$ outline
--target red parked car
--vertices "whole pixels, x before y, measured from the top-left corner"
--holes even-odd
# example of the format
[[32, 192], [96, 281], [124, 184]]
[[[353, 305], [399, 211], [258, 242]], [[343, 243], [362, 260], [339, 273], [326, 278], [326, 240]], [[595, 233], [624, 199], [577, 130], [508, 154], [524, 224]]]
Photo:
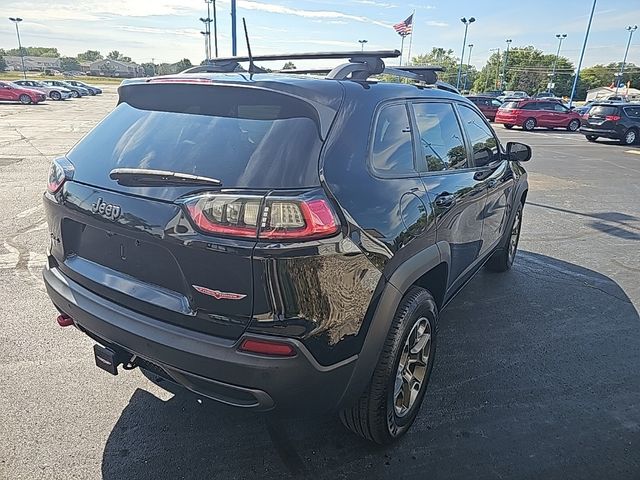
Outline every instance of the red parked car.
[[556, 128], [565, 128], [570, 131], [577, 131], [581, 125], [580, 115], [576, 112], [568, 108], [558, 101], [550, 100], [526, 99], [527, 100], [511, 101], [505, 102], [498, 110], [495, 117], [495, 122], [503, 124], [506, 128], [510, 129], [514, 126], [520, 126], [525, 130], [530, 131], [537, 127]]
[[468, 99], [476, 105], [486, 118], [490, 121], [494, 121], [498, 109], [502, 104], [502, 102], [493, 97], [487, 96], [467, 96]]
[[43, 92], [23, 87], [17, 84], [10, 82], [0, 82], [0, 101], [8, 101], [19, 102], [23, 104], [35, 104], [46, 100], [46, 96]]

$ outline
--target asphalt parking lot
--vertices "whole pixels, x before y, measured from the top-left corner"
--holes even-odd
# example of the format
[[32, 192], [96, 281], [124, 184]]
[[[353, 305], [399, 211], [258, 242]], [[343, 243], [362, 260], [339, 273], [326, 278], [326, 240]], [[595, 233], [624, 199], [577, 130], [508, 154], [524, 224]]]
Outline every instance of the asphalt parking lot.
[[344, 430], [336, 418], [286, 419], [248, 413], [214, 405], [203, 405], [162, 391], [135, 370], [113, 377], [93, 366], [92, 341], [74, 329], [60, 329], [54, 322], [55, 313], [40, 279], [48, 235], [40, 200], [51, 158], [64, 153], [116, 104], [115, 87], [108, 87], [103, 96], [32, 106], [0, 104], [0, 308], [3, 316], [0, 343], [0, 479], [48, 479], [316, 478], [320, 479], [397, 478], [640, 479], [640, 159], [640, 149], [607, 142], [588, 144], [581, 135], [557, 131], [522, 132], [495, 127], [502, 141], [521, 140], [533, 146], [534, 158], [528, 165], [530, 184], [519, 255], [512, 271], [506, 274], [480, 273], [442, 314], [436, 366], [421, 412], [411, 432], [393, 447], [373, 447]]

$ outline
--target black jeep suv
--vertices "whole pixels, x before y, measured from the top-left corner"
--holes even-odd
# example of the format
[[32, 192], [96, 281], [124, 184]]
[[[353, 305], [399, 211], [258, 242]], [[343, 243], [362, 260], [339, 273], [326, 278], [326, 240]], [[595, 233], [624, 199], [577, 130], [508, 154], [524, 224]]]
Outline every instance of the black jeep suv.
[[[433, 366], [440, 311], [481, 266], [505, 272], [514, 261], [528, 184], [521, 162], [530, 159], [531, 149], [517, 142], [503, 146], [478, 108], [444, 84], [427, 82], [432, 74], [385, 68], [381, 54], [373, 59], [358, 53], [323, 79], [293, 75], [201, 72], [129, 81], [119, 87], [119, 105], [64, 157], [53, 161], [44, 201], [51, 239], [44, 279], [62, 325], [74, 325], [95, 340], [96, 365], [112, 373], [137, 366], [162, 385], [180, 385], [202, 396], [235, 406], [259, 410], [339, 412], [346, 427], [377, 443], [388, 443], [408, 430], [418, 413]], [[367, 79], [384, 71], [418, 80], [417, 84], [384, 83]]]

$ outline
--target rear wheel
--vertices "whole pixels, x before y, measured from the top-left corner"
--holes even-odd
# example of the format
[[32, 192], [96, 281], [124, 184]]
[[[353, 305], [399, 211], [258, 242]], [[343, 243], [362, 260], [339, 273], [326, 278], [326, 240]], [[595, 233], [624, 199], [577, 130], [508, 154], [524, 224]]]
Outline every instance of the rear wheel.
[[59, 100], [61, 99], [61, 95], [60, 92], [56, 91], [52, 91], [50, 94], [50, 98], [54, 100]]
[[32, 103], [32, 100], [30, 96], [26, 94], [21, 94], [19, 97], [19, 101], [23, 104], [27, 105]]
[[486, 265], [489, 270], [496, 272], [503, 272], [509, 270], [513, 264], [517, 251], [521, 227], [523, 204], [520, 203], [516, 212], [513, 222], [509, 231], [509, 236], [503, 240], [502, 246], [497, 250], [494, 253], [487, 263]]
[[536, 126], [536, 120], [533, 118], [527, 118], [523, 124], [523, 129], [527, 131], [533, 131]]
[[568, 124], [567, 129], [568, 130], [572, 132], [574, 132], [578, 130], [580, 126], [580, 121], [576, 119], [574, 119]]
[[343, 410], [340, 414], [341, 421], [349, 429], [363, 438], [381, 444], [390, 443], [405, 433], [413, 423], [418, 413], [425, 394], [433, 365], [436, 345], [438, 312], [434, 298], [428, 291], [417, 287], [412, 287], [402, 300], [393, 320], [377, 365], [371, 380], [366, 390], [354, 405]]
[[514, 125], [510, 124], [504, 124], [504, 127], [507, 129], [512, 129]]
[[638, 140], [638, 131], [634, 128], [627, 130], [621, 139], [621, 143], [625, 145], [631, 145], [637, 142]]
[[595, 142], [599, 137], [594, 135], [586, 135], [586, 137], [587, 141], [591, 142]]

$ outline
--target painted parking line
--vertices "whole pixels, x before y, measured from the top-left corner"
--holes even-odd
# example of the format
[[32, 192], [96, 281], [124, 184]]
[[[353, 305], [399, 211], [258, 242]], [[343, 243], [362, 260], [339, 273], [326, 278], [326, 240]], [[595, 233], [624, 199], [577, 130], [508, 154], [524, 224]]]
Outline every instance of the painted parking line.
[[625, 152], [625, 153], [629, 153], [637, 155], [640, 155], [640, 150], [628, 150], [626, 151]]

